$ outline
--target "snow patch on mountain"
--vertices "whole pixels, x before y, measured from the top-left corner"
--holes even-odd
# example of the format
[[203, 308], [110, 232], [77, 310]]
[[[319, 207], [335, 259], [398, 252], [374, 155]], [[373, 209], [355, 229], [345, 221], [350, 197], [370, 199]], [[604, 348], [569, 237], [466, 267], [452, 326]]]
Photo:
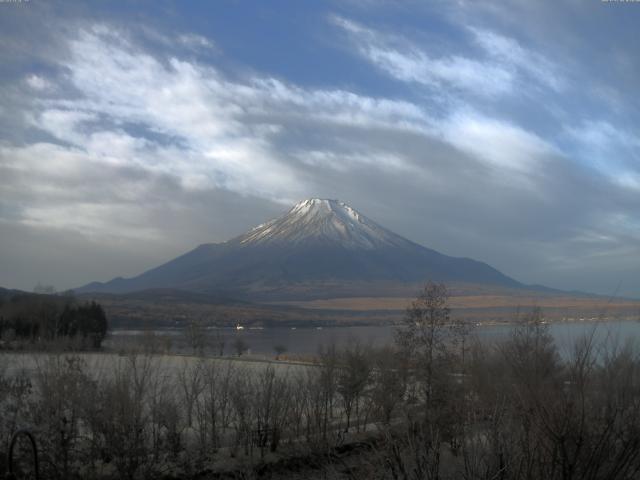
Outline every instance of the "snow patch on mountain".
[[408, 241], [384, 228], [361, 214], [345, 203], [338, 200], [313, 198], [300, 202], [291, 208], [287, 214], [256, 227], [244, 235], [231, 241], [242, 245], [275, 244], [299, 244], [303, 242], [321, 243], [334, 245], [338, 244], [346, 248], [355, 248], [374, 249], [386, 247], [407, 246]]

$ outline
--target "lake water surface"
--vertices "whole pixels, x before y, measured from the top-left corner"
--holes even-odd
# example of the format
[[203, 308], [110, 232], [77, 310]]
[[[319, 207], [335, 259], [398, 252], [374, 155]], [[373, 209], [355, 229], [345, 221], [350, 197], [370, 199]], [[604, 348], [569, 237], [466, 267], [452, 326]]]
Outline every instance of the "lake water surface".
[[[350, 327], [300, 328], [228, 329], [210, 330], [206, 331], [205, 353], [215, 353], [216, 336], [224, 338], [225, 346], [225, 354], [231, 354], [238, 339], [242, 340], [252, 354], [273, 355], [275, 346], [282, 345], [289, 353], [303, 355], [317, 353], [320, 347], [335, 344], [340, 347], [354, 341], [375, 346], [382, 346], [393, 343], [396, 326], [351, 326]], [[597, 340], [620, 344], [629, 341], [638, 341], [640, 337], [640, 322], [625, 320], [604, 321], [563, 322], [549, 324], [549, 330], [561, 352], [567, 354], [578, 338], [593, 334]], [[128, 346], [141, 346], [150, 339], [160, 345], [169, 346], [174, 351], [184, 351], [189, 349], [189, 339], [183, 330], [159, 330], [152, 333], [132, 330], [115, 330], [104, 346], [112, 348]], [[483, 325], [473, 327], [471, 334], [484, 342], [497, 342], [506, 337], [515, 327], [511, 325]]]

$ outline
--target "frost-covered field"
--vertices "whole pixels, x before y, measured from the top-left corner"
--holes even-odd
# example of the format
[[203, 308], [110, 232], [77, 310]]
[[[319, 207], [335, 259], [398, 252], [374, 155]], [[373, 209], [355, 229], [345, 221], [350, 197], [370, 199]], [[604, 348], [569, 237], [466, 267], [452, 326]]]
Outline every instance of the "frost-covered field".
[[293, 374], [302, 372], [315, 366], [291, 362], [278, 362], [264, 358], [223, 357], [219, 358], [204, 358], [186, 355], [157, 355], [102, 353], [47, 353], [31, 352], [23, 353], [0, 353], [0, 372], [9, 377], [20, 372], [29, 372], [34, 373], [47, 367], [52, 361], [74, 358], [80, 359], [92, 376], [108, 375], [124, 369], [133, 362], [144, 363], [149, 368], [169, 376], [176, 375], [183, 370], [197, 366], [209, 366], [220, 369], [233, 368], [255, 373], [262, 371], [269, 366], [275, 369], [279, 375]]

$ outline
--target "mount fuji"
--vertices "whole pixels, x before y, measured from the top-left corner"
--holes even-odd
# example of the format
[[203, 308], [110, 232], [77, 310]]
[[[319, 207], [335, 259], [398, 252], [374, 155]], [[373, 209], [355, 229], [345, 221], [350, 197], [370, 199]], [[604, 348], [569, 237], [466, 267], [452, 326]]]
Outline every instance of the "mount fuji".
[[471, 259], [448, 256], [410, 241], [386, 229], [341, 201], [313, 198], [298, 203], [282, 216], [260, 225], [242, 235], [222, 243], [204, 244], [181, 256], [132, 278], [116, 278], [105, 283], [93, 282], [81, 288], [77, 292], [126, 293], [151, 289], [171, 289], [260, 300], [282, 300], [300, 298], [320, 298], [377, 294], [382, 295], [429, 280], [500, 287], [521, 288], [522, 284], [484, 263]]

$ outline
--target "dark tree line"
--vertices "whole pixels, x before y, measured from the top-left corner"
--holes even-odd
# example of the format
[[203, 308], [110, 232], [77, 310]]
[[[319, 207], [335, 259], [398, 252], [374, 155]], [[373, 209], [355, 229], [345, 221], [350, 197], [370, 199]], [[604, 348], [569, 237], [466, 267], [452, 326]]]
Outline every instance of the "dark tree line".
[[84, 303], [79, 302], [71, 296], [65, 295], [18, 294], [0, 301], [0, 338], [6, 342], [25, 342], [36, 343], [67, 339], [79, 340], [83, 346], [91, 348], [99, 348], [106, 335], [108, 328], [108, 323], [106, 315], [101, 305], [93, 301]]

